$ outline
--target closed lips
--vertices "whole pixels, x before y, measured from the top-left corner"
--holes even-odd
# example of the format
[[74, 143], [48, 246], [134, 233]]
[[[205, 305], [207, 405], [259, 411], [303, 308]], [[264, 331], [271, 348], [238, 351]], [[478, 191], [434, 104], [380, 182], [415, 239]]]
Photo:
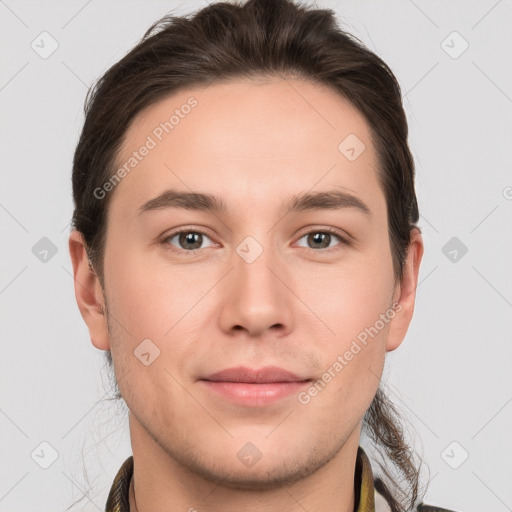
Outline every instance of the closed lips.
[[214, 382], [222, 382], [251, 383], [256, 384], [311, 381], [311, 379], [306, 377], [302, 377], [294, 373], [279, 367], [273, 366], [269, 366], [257, 369], [240, 366], [235, 368], [229, 368], [212, 374], [201, 379]]

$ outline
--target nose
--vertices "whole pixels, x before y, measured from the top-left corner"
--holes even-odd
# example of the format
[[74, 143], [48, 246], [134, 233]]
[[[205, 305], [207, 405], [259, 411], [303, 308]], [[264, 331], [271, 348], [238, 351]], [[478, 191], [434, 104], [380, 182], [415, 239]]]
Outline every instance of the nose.
[[250, 241], [245, 245], [241, 244], [233, 259], [233, 268], [227, 277], [227, 282], [223, 290], [223, 304], [220, 316], [221, 327], [224, 332], [232, 334], [237, 331], [244, 331], [249, 337], [267, 337], [286, 336], [293, 328], [293, 319], [292, 308], [293, 294], [286, 285], [287, 273], [282, 263], [272, 250], [264, 250], [254, 259], [256, 248]]

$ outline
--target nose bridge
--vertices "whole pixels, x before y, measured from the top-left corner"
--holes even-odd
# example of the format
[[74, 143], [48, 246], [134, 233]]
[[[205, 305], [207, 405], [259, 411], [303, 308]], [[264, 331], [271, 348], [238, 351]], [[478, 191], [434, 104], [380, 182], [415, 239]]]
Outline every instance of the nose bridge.
[[[272, 246], [272, 238], [271, 234], [266, 234], [265, 236], [261, 235], [257, 238], [251, 235], [247, 236], [236, 248], [235, 269], [236, 279], [238, 283], [242, 288], [250, 288], [261, 293], [269, 294], [273, 297], [280, 293], [277, 289], [280, 285], [276, 282], [277, 278], [271, 269], [279, 266], [278, 255]], [[268, 296], [266, 300], [271, 299]]]

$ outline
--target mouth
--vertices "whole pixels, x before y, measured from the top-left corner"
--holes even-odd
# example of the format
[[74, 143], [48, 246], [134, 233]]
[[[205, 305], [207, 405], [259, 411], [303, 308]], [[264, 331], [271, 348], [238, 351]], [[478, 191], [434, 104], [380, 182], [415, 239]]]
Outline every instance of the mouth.
[[299, 392], [302, 388], [311, 384], [312, 378], [303, 377], [282, 368], [273, 366], [257, 369], [244, 367], [230, 368], [210, 375], [200, 380], [207, 390], [224, 399], [239, 405], [253, 407], [264, 406]]

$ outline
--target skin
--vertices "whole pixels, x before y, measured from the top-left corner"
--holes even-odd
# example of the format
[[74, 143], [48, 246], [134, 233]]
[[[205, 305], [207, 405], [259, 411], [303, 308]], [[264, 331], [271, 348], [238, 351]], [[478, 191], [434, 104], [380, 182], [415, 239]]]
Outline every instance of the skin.
[[[72, 231], [69, 241], [78, 305], [96, 349], [111, 350], [118, 385], [128, 408], [134, 463], [134, 490], [138, 512], [178, 510], [223, 511], [352, 511], [354, 506], [354, 470], [363, 417], [378, 389], [386, 354], [401, 345], [412, 317], [423, 244], [419, 230], [411, 230], [411, 242], [401, 284], [394, 281], [385, 197], [377, 176], [378, 164], [368, 125], [358, 110], [332, 90], [308, 81], [280, 78], [230, 81], [176, 93], [143, 110], [129, 128], [117, 162], [123, 162], [141, 145], [156, 126], [194, 95], [199, 104], [115, 188], [108, 213], [104, 288], [89, 267], [81, 233]], [[295, 393], [263, 407], [235, 405], [207, 390], [199, 378], [232, 366], [279, 366], [317, 381], [361, 332], [372, 325], [397, 302], [394, 316], [308, 404], [300, 404]], [[137, 215], [139, 206], [169, 188], [216, 194], [229, 206], [226, 214], [169, 208]], [[281, 213], [281, 203], [294, 193], [339, 189], [360, 198], [370, 210], [369, 215], [355, 208]], [[348, 134], [355, 134], [367, 147], [355, 161], [349, 161], [337, 148]], [[264, 250], [250, 265], [236, 253], [237, 246], [251, 235]], [[133, 352], [147, 337], [160, 349], [160, 356], [146, 367]], [[249, 441], [263, 454], [251, 468], [242, 464], [236, 454]], [[206, 232], [195, 247], [177, 237], [161, 241], [179, 228]], [[330, 227], [353, 240], [348, 246], [334, 235], [322, 245], [312, 237]]]

